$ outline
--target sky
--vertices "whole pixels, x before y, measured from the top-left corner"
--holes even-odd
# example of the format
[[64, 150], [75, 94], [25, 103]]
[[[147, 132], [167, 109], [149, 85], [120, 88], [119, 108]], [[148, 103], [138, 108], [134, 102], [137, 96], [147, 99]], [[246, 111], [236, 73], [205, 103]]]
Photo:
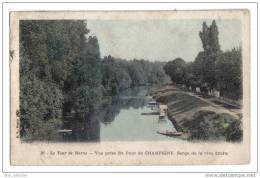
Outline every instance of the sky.
[[[88, 35], [96, 35], [99, 42], [101, 57], [109, 55], [125, 59], [144, 59], [154, 61], [168, 61], [180, 57], [186, 61], [193, 61], [199, 52], [202, 51], [202, 45], [198, 34], [201, 30], [203, 21], [207, 21], [208, 27], [211, 23], [211, 20], [200, 19], [196, 20], [197, 19], [188, 20], [185, 19], [181, 20], [87, 20], [87, 28], [91, 31]], [[222, 20], [220, 19], [216, 21], [219, 31], [219, 40], [221, 48], [223, 51], [232, 49], [241, 45], [242, 34], [240, 21], [236, 20]]]

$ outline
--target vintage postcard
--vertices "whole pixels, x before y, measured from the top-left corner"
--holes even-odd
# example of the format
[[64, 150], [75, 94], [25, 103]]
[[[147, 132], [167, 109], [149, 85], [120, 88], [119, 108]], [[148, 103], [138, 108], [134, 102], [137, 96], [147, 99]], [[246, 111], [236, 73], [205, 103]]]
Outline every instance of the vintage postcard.
[[205, 165], [228, 164], [248, 164], [250, 160], [250, 19], [249, 10], [235, 10], [184, 11], [58, 11], [10, 12], [10, 21], [11, 120], [11, 165], [155, 165]]

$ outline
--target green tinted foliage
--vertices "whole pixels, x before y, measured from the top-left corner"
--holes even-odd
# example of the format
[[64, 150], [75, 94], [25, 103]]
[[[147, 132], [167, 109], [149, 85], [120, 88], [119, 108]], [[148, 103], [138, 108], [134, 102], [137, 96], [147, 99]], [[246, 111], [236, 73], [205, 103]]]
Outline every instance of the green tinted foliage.
[[102, 83], [105, 88], [107, 92], [105, 95], [115, 95], [119, 93], [119, 92], [123, 90], [131, 87], [132, 80], [131, 79], [129, 75], [129, 74], [124, 67], [125, 66], [119, 63], [122, 61], [116, 60], [115, 60], [110, 57], [111, 58], [105, 58], [102, 63], [102, 74], [103, 76]]
[[220, 48], [218, 36], [219, 32], [218, 33], [218, 28], [216, 24], [215, 20], [213, 20], [211, 25], [209, 28], [206, 23], [207, 22], [203, 22], [202, 29], [202, 31], [198, 33], [201, 39], [204, 51], [207, 53], [218, 53], [220, 50]]
[[216, 76], [218, 84], [218, 88], [220, 89], [222, 96], [227, 97], [233, 99], [237, 99], [235, 100], [241, 99], [242, 95], [242, 59], [241, 48], [237, 48], [239, 49], [232, 49], [234, 50], [224, 52], [217, 60], [216, 63]]
[[20, 119], [21, 137], [32, 139], [49, 139], [56, 134], [57, 129], [62, 128], [64, 114], [79, 113], [83, 113], [87, 116], [98, 108], [102, 103], [102, 99], [111, 97], [128, 88], [137, 86], [161, 84], [165, 83], [169, 81], [168, 76], [174, 82], [191, 86], [206, 86], [210, 88], [219, 88], [223, 96], [235, 99], [241, 99], [242, 93], [242, 64], [241, 49], [236, 49], [222, 53], [220, 49], [218, 37], [218, 28], [214, 20], [209, 28], [204, 22], [202, 30], [199, 34], [204, 50], [199, 53], [194, 62], [190, 63], [186, 63], [180, 57], [167, 63], [159, 62], [152, 62], [141, 59], [125, 60], [108, 56], [101, 60], [99, 45], [97, 37], [93, 36], [87, 36], [89, 31], [86, 27], [86, 22], [81, 20], [21, 20], [20, 25], [20, 115]]
[[102, 62], [102, 70], [103, 76], [102, 83], [107, 92], [106, 95], [116, 95], [121, 91], [131, 87], [149, 85], [161, 84], [167, 82], [168, 78], [164, 72], [162, 67], [165, 63], [157, 62], [151, 62], [144, 60], [139, 60], [135, 59], [133, 60], [129, 60], [117, 59], [110, 56], [105, 56]]
[[[232, 140], [230, 139], [234, 134], [237, 139], [241, 139], [242, 135], [241, 133], [239, 136], [239, 128], [238, 119], [237, 119], [230, 115], [225, 113], [217, 114], [215, 112], [203, 110], [196, 112], [193, 117], [195, 119], [190, 121], [188, 120], [183, 123], [184, 127], [190, 130], [191, 134], [190, 139], [206, 140], [219, 139], [223, 139]], [[237, 131], [232, 131], [231, 127], [232, 128], [236, 128]]]
[[210, 89], [211, 89], [215, 88], [217, 83], [216, 79], [215, 68], [215, 62], [221, 53], [218, 36], [219, 32], [218, 33], [218, 28], [216, 24], [215, 20], [213, 20], [211, 25], [208, 27], [206, 23], [204, 22], [202, 26], [202, 31], [198, 33], [201, 39], [204, 51], [200, 52], [197, 56], [194, 62], [194, 66], [193, 73], [199, 80], [201, 84], [201, 85], [206, 86]]
[[184, 83], [185, 79], [185, 66], [186, 64], [184, 60], [180, 58], [176, 58], [176, 59], [167, 63], [166, 64], [164, 67], [165, 73], [170, 76], [171, 80], [176, 83], [180, 84]]
[[235, 142], [239, 142], [243, 140], [243, 133], [242, 124], [241, 120], [236, 120], [234, 121], [229, 125], [225, 131], [226, 136], [226, 140], [229, 141]]
[[102, 75], [100, 69], [101, 66], [100, 61], [100, 57], [98, 41], [96, 37], [90, 37], [86, 39], [84, 35], [81, 36], [85, 39], [81, 40], [87, 42], [82, 44], [84, 44], [84, 48], [82, 48], [81, 55], [79, 59], [77, 59], [76, 63], [73, 67], [72, 79], [74, 84], [71, 88], [68, 93], [70, 98], [70, 102], [71, 106], [70, 111], [81, 112], [88, 114], [98, 107], [102, 97], [102, 89], [101, 85]]
[[[25, 74], [21, 77], [20, 82], [20, 109], [21, 135], [31, 139], [49, 139], [44, 137], [48, 132], [51, 136], [50, 132], [54, 132], [54, 129], [60, 128], [61, 124], [62, 113], [63, 97], [62, 92], [56, 84], [46, 81], [42, 81], [38, 79], [32, 74], [28, 73], [30, 74]], [[45, 128], [48, 130], [41, 129], [43, 125], [52, 125]]]
[[220, 53], [216, 54], [208, 54], [205, 52], [200, 52], [196, 58], [193, 64], [193, 73], [198, 79], [200, 83], [200, 85], [205, 85], [209, 88], [212, 89], [216, 87], [216, 82], [217, 84], [216, 78], [215, 67], [216, 69], [215, 63], [217, 58], [221, 55]]
[[[101, 81], [102, 78], [100, 70], [99, 48], [97, 38], [93, 37], [86, 38], [87, 30], [85, 21], [67, 20], [39, 20], [35, 21], [31, 20], [20, 21], [20, 99], [21, 135], [33, 139], [50, 139], [50, 135], [55, 135], [55, 130], [62, 126], [63, 113], [68, 112], [75, 111], [88, 113], [96, 107], [100, 101], [102, 92]], [[82, 106], [78, 105], [82, 102]]]
[[217, 25], [214, 19], [209, 27], [205, 21], [202, 25], [202, 29], [199, 33], [203, 47], [203, 51], [199, 52], [197, 56], [194, 61], [186, 64], [183, 60], [179, 58], [169, 62], [164, 66], [165, 73], [169, 76], [173, 82], [182, 84], [186, 84], [186, 86], [195, 89], [195, 87], [200, 87], [208, 91], [215, 89], [219, 90], [222, 97], [224, 97], [236, 100], [240, 100], [242, 97], [242, 59], [241, 48], [234, 49], [230, 51], [223, 52], [221, 51], [218, 36], [219, 34]]

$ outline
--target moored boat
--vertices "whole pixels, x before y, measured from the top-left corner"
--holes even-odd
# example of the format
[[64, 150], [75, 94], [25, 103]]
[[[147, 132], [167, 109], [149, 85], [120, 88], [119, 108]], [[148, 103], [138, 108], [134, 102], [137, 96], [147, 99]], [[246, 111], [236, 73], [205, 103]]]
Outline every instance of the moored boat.
[[158, 110], [159, 105], [158, 104], [157, 102], [152, 100], [153, 101], [148, 102], [148, 107], [152, 109], [153, 110]]
[[157, 131], [158, 134], [160, 134], [168, 136], [180, 136], [184, 133], [182, 132], [175, 132], [169, 131], [163, 132]]

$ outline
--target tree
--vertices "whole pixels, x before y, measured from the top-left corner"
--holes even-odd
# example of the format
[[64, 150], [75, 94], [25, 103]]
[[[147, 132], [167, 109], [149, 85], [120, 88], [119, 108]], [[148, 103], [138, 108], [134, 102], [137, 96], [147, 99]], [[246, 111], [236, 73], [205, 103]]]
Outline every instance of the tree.
[[86, 116], [99, 105], [102, 92], [100, 65], [100, 55], [97, 37], [93, 37], [85, 38], [89, 31], [86, 27], [86, 22], [82, 20], [26, 20], [20, 22], [20, 114], [20, 120], [21, 136], [33, 139], [50, 139], [50, 136], [56, 133], [55, 130], [62, 127], [64, 113], [73, 111], [86, 113]]
[[202, 29], [203, 30], [199, 32], [199, 35], [201, 39], [204, 51], [207, 53], [218, 53], [220, 51], [220, 47], [219, 43], [218, 34], [219, 34], [217, 25], [215, 20], [213, 20], [211, 25], [209, 28], [206, 23], [207, 22], [203, 22]]
[[193, 73], [197, 73], [201, 71], [199, 71], [195, 72], [196, 68], [195, 63], [193, 62], [188, 62], [187, 64], [186, 62], [185, 69], [184, 82], [186, 86], [186, 87], [190, 87], [195, 90], [196, 87], [200, 86], [200, 82], [198, 77]]
[[85, 35], [81, 35], [81, 41], [84, 42], [81, 51], [80, 57], [76, 60], [72, 76], [73, 76], [74, 85], [69, 92], [71, 94], [69, 95], [71, 106], [70, 110], [79, 113], [85, 113], [82, 115], [87, 116], [97, 108], [101, 102], [102, 94], [102, 84], [101, 86], [102, 77], [101, 70], [100, 72], [101, 62], [99, 48], [98, 41], [96, 37], [90, 36], [87, 40]]
[[108, 96], [113, 96], [117, 94], [121, 91], [125, 89], [130, 88], [132, 82], [128, 72], [127, 71], [123, 65], [124, 64], [120, 64], [121, 60], [119, 59], [114, 59], [113, 57], [109, 56], [107, 58], [106, 56], [102, 62], [102, 84], [104, 87], [106, 91], [105, 95]]
[[45, 22], [40, 23], [35, 21], [20, 21], [20, 96], [20, 135], [29, 139], [51, 139], [55, 134], [55, 129], [61, 127], [62, 109], [64, 100], [62, 91], [59, 85], [52, 80], [51, 73], [51, 66], [49, 65], [48, 52], [45, 42], [48, 38]]
[[108, 95], [113, 96], [124, 90], [129, 88], [138, 86], [151, 85], [165, 83], [168, 78], [164, 72], [163, 67], [164, 63], [160, 62], [151, 62], [143, 59], [139, 60], [138, 59], [130, 60], [126, 60], [118, 58], [115, 58], [109, 55], [104, 57], [102, 61], [102, 77], [103, 75], [102, 84], [105, 90], [105, 95], [108, 96]]
[[202, 26], [202, 31], [199, 33], [202, 43], [204, 51], [199, 52], [192, 65], [192, 74], [200, 84], [200, 86], [209, 90], [216, 89], [220, 90], [220, 94], [225, 97], [237, 100], [242, 98], [242, 61], [241, 48], [233, 49], [230, 51], [222, 52], [220, 48], [218, 37], [218, 28], [214, 19], [210, 27], [204, 22]]
[[235, 100], [241, 99], [242, 95], [242, 59], [241, 48], [235, 48], [233, 49], [225, 52], [217, 59], [216, 64], [216, 77], [218, 85], [218, 87], [220, 90], [222, 96], [227, 97], [233, 99], [237, 99]]
[[198, 77], [201, 82], [201, 85], [208, 87], [211, 90], [216, 87], [217, 82], [216, 80], [215, 67], [215, 63], [217, 59], [221, 54], [222, 53], [220, 48], [218, 36], [219, 32], [218, 33], [218, 28], [214, 19], [210, 27], [207, 26], [206, 22], [203, 22], [202, 29], [203, 30], [199, 32], [199, 35], [201, 39], [204, 51], [200, 52], [199, 53], [196, 58], [194, 62], [194, 75]]
[[172, 61], [166, 63], [164, 67], [164, 70], [167, 75], [169, 75], [169, 76], [173, 82], [175, 82], [179, 84], [183, 84], [185, 80], [185, 66], [186, 64], [184, 60], [180, 58], [177, 58]]

